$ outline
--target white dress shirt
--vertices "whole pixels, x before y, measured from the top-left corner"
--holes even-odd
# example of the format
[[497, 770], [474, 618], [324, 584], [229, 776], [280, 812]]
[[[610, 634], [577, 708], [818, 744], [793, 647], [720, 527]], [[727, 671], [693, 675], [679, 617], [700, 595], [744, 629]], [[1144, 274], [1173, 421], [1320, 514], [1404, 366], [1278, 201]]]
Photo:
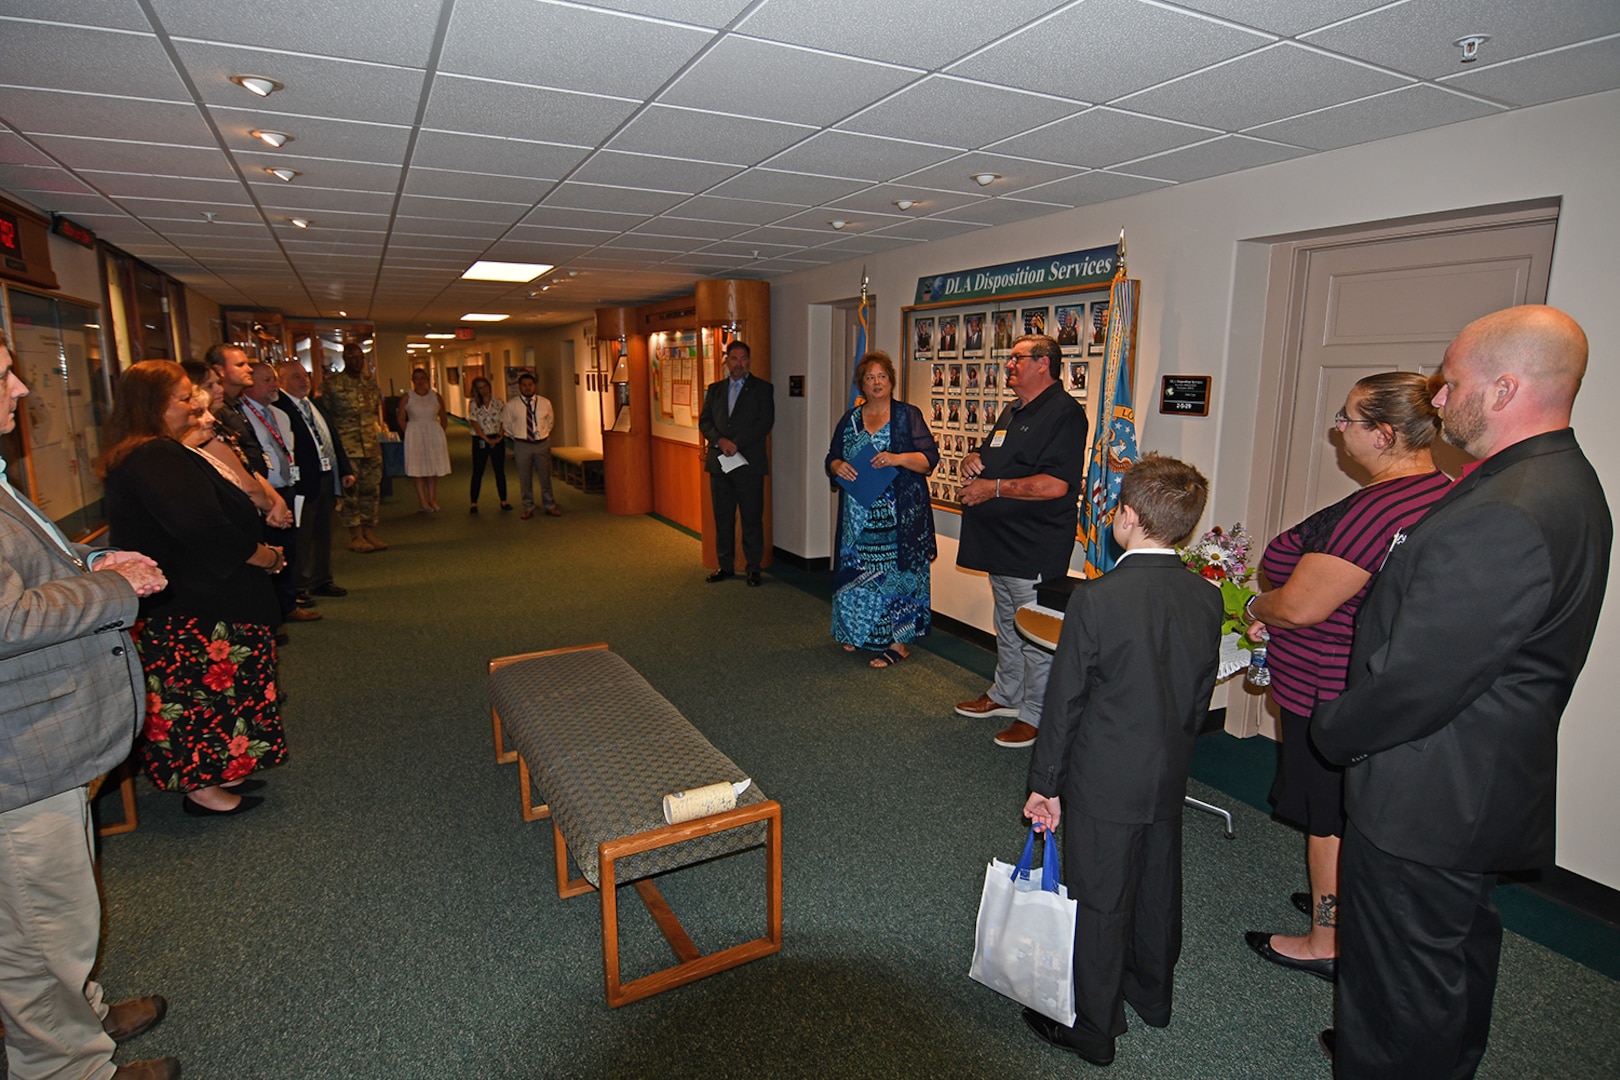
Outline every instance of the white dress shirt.
[[[543, 440], [549, 438], [554, 422], [553, 407], [546, 397], [537, 394], [530, 398], [525, 398], [520, 395], [508, 401], [502, 418], [503, 426], [507, 434], [520, 440]], [[530, 434], [530, 417], [531, 409], [533, 414], [533, 435]]]

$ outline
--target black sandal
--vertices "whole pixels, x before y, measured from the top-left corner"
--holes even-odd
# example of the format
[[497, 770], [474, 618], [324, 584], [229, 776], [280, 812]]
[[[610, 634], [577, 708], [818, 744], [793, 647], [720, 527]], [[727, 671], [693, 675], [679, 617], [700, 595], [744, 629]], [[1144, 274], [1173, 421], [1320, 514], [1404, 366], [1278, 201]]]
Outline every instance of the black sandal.
[[[891, 647], [882, 651], [879, 658], [875, 659], [869, 664], [872, 668], [880, 670], [896, 665], [908, 658], [909, 654], [899, 652]], [[879, 664], [877, 659], [882, 659], [885, 663]]]

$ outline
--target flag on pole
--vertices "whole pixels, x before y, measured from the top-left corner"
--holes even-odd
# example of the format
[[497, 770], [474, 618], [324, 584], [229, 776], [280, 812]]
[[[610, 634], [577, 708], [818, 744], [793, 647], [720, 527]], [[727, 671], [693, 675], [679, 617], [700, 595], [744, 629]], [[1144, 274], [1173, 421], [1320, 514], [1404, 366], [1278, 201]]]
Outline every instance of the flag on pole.
[[863, 269], [860, 303], [857, 314], [858, 324], [856, 341], [854, 351], [854, 364], [846, 409], [852, 409], [862, 401], [860, 373], [860, 360], [868, 350], [870, 306], [868, 294], [868, 280]]
[[1085, 544], [1085, 576], [1096, 578], [1114, 566], [1116, 559], [1110, 528], [1116, 514], [1122, 476], [1139, 457], [1134, 420], [1133, 392], [1137, 306], [1139, 281], [1125, 278], [1122, 233], [1120, 267], [1111, 287], [1103, 376], [1099, 385], [1097, 426], [1090, 453], [1086, 486], [1082, 499], [1080, 519], [1080, 540]]

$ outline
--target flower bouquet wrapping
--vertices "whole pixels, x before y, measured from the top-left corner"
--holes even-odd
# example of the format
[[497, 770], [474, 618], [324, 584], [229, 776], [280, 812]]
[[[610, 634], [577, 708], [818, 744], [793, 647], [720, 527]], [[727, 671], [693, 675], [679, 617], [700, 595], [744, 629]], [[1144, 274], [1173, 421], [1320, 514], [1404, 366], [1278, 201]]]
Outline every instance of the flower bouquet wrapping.
[[1250, 560], [1253, 543], [1251, 535], [1238, 522], [1228, 530], [1216, 525], [1186, 547], [1177, 550], [1187, 568], [1217, 584], [1221, 590], [1225, 617], [1221, 629], [1223, 636], [1236, 634], [1239, 648], [1251, 651], [1257, 646], [1247, 638], [1248, 621], [1244, 614], [1245, 605], [1256, 593], [1245, 585], [1252, 577], [1255, 569]]

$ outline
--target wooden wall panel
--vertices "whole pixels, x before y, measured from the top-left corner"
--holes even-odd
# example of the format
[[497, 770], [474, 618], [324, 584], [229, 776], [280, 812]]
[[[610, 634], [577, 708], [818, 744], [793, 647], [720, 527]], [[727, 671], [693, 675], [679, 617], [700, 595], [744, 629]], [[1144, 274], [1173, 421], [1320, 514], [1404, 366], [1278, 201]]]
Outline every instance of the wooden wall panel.
[[704, 527], [702, 507], [704, 490], [703, 455], [700, 446], [654, 437], [652, 441], [653, 512], [700, 533]]

